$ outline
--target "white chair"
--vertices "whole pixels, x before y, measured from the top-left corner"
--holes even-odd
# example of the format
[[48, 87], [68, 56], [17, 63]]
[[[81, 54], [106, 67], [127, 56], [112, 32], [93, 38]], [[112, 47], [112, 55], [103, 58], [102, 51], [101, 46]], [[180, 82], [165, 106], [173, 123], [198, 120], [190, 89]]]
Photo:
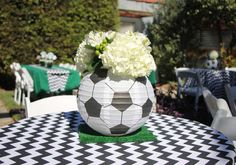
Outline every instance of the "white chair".
[[14, 74], [15, 78], [15, 83], [14, 96], [14, 100], [16, 103], [20, 105], [21, 104], [22, 96], [22, 92], [23, 94], [22, 89], [22, 77], [20, 75], [19, 71], [21, 67], [19, 63], [13, 62], [10, 66], [10, 67]]
[[34, 90], [34, 84], [33, 80], [31, 76], [27, 70], [26, 68], [21, 68], [20, 73], [21, 73], [22, 83], [23, 90], [22, 99], [22, 105], [24, 105], [25, 101], [24, 103], [25, 97], [28, 97], [30, 100], [31, 92], [35, 91]]
[[45, 98], [32, 102], [31, 103], [28, 97], [25, 98], [26, 117], [31, 117], [46, 114], [62, 112], [66, 112], [78, 110], [77, 101], [77, 99], [75, 95], [61, 95], [57, 96], [54, 96]]
[[[195, 97], [195, 101], [194, 105], [195, 111], [198, 111], [198, 106], [199, 98], [202, 94], [203, 86], [199, 76], [198, 73], [193, 71], [189, 68], [175, 68], [175, 71], [178, 83], [177, 92], [177, 94], [179, 98], [183, 98], [183, 95], [188, 95], [193, 96]], [[189, 83], [191, 84], [188, 84]]]
[[236, 123], [236, 117], [232, 117], [232, 116], [231, 112], [227, 103], [224, 99], [218, 99], [214, 96], [212, 94], [209, 90], [205, 89], [204, 88], [203, 95], [204, 99], [208, 109], [210, 112], [213, 118], [213, 120], [211, 126], [213, 128], [223, 133], [236, 144], [236, 133], [235, 129]]
[[231, 112], [233, 116], [236, 116], [236, 86], [230, 86], [230, 84], [226, 84], [225, 87], [225, 91], [229, 105]]
[[236, 73], [236, 67], [225, 67], [225, 70], [231, 71], [235, 71]]

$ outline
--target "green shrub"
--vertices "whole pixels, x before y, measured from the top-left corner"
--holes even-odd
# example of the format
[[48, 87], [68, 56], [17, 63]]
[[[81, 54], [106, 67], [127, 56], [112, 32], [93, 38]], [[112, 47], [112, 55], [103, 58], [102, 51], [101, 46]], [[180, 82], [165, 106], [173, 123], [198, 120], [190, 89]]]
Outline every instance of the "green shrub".
[[181, 41], [179, 28], [177, 23], [176, 20], [178, 17], [178, 15], [183, 8], [184, 4], [179, 1], [166, 0], [164, 5], [160, 6], [160, 7], [156, 12], [156, 17], [153, 24], [150, 25], [147, 32], [152, 44], [152, 49], [153, 49], [152, 53], [153, 55], [158, 68], [157, 67], [159, 78], [160, 78], [160, 82], [164, 82], [168, 80], [172, 80], [175, 78], [173, 74], [173, 68], [184, 63], [184, 54], [181, 49], [180, 47]]
[[85, 34], [92, 30], [101, 30], [105, 31], [110, 30], [118, 30], [119, 22], [117, 0], [104, 0], [100, 1], [88, 0], [30, 0], [1, 0], [0, 3], [0, 47], [0, 74], [9, 74], [10, 70], [9, 65], [14, 61], [26, 64], [35, 62], [35, 58], [42, 50], [54, 52], [58, 57], [57, 62], [72, 62], [79, 43], [83, 40]]

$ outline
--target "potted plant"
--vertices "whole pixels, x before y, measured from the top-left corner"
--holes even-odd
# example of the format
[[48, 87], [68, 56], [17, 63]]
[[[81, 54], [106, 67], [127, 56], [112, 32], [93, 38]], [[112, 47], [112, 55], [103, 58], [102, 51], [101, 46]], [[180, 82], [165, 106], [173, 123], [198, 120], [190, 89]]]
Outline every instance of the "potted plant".
[[52, 52], [46, 53], [45, 51], [41, 51], [40, 56], [37, 57], [39, 60], [40, 65], [46, 67], [51, 68], [53, 64], [53, 63], [57, 58], [57, 56], [53, 53]]
[[86, 73], [82, 80], [79, 88], [78, 103], [79, 111], [82, 117], [89, 126], [95, 130], [105, 135], [118, 136], [128, 134], [135, 131], [145, 123], [151, 112], [155, 98], [152, 85], [151, 84], [146, 76], [150, 74], [151, 71], [157, 69], [152, 55], [150, 53], [151, 51], [150, 42], [146, 36], [140, 33], [134, 32], [120, 33], [111, 31], [107, 32], [95, 32], [93, 31], [86, 35], [84, 41], [79, 46], [75, 59], [79, 72]]

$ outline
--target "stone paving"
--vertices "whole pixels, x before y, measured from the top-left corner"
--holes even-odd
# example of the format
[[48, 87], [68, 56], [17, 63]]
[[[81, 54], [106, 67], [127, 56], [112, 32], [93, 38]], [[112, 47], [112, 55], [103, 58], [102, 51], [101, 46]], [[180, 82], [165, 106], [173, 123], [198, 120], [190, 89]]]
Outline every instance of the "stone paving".
[[14, 123], [14, 120], [10, 117], [9, 112], [6, 108], [3, 102], [0, 100], [0, 127], [2, 127], [9, 124]]

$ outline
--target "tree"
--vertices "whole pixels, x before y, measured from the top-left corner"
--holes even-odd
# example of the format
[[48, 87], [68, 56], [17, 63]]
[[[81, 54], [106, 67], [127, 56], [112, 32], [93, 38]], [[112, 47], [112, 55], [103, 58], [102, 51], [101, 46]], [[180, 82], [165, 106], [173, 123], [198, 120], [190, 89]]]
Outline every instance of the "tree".
[[[230, 29], [232, 32], [231, 48], [235, 45], [235, 41], [236, 35], [235, 31], [236, 13], [236, 4], [235, 0], [197, 0], [193, 1], [185, 0], [166, 0], [164, 4], [161, 4], [160, 8], [156, 11], [154, 23], [149, 26], [148, 31], [148, 36], [152, 42], [153, 52], [154, 57], [157, 63], [158, 68], [160, 77], [162, 81], [172, 80], [176, 79], [173, 73], [175, 67], [186, 65], [187, 66], [194, 66], [194, 64], [199, 57], [200, 38], [195, 34], [199, 34], [200, 31], [204, 29], [217, 30], [218, 32], [220, 45], [222, 45], [222, 27], [224, 26]], [[187, 52], [191, 52], [196, 52], [190, 56], [187, 56]]]

